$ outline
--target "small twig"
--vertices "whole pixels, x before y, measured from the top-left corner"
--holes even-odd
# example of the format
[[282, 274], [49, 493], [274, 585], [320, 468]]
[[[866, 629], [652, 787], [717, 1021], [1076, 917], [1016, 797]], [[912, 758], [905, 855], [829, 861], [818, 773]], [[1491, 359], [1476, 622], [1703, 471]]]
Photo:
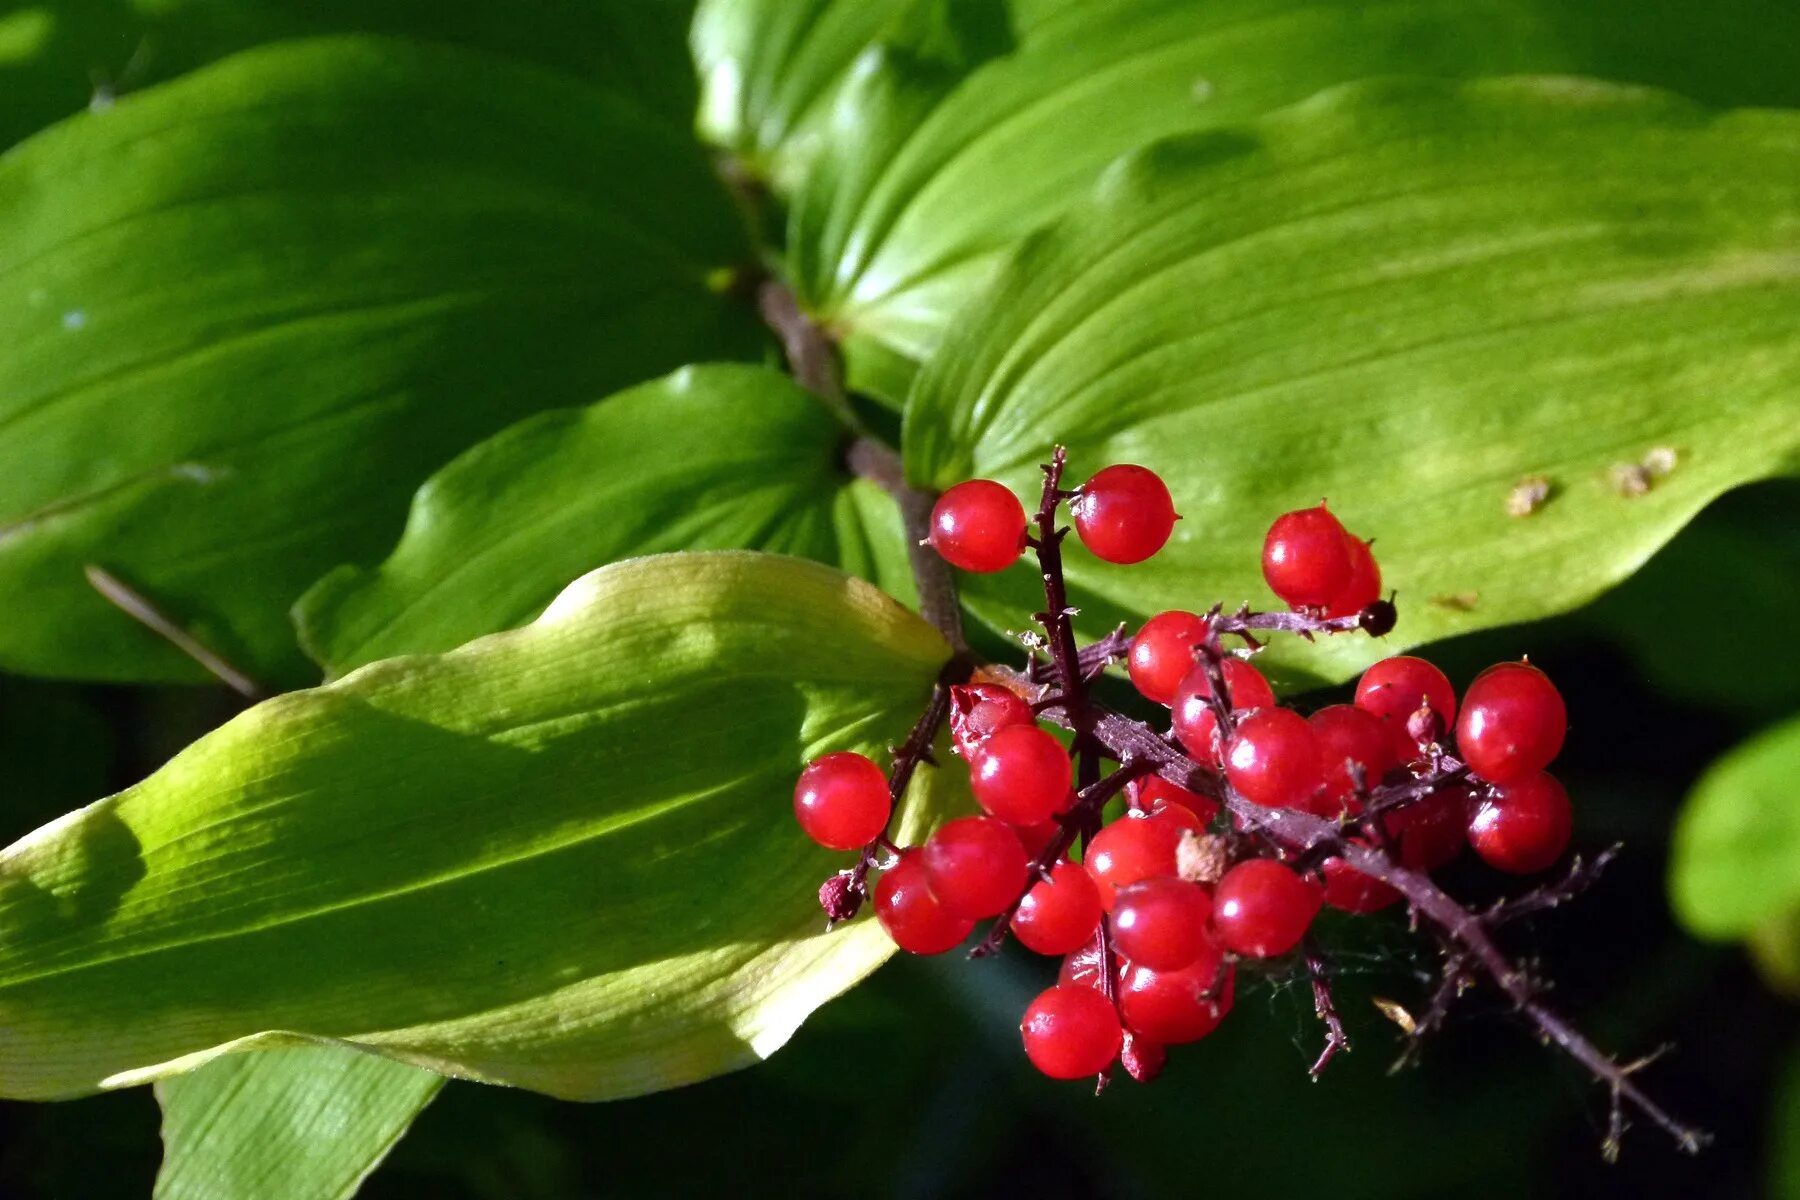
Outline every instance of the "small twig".
[[1614, 844], [1588, 860], [1576, 858], [1563, 878], [1516, 897], [1496, 903], [1487, 912], [1486, 919], [1490, 925], [1496, 927], [1535, 913], [1552, 909], [1584, 892], [1596, 882], [1601, 874], [1623, 848], [1620, 844]]
[[265, 691], [259, 684], [181, 627], [154, 605], [150, 600], [99, 565], [87, 564], [84, 568], [87, 581], [105, 599], [126, 614], [166, 640], [240, 695], [254, 701], [264, 697]]
[[[1108, 665], [1125, 657], [1129, 652], [1132, 638], [1125, 625], [1121, 625], [1100, 640], [1079, 649], [1077, 659], [1083, 680], [1090, 682], [1098, 677]], [[1054, 684], [1057, 677], [1053, 663], [1034, 662], [1027, 673], [1032, 682], [1039, 684]], [[1045, 701], [1046, 706], [1054, 701]]]
[[1348, 1053], [1351, 1049], [1351, 1043], [1336, 1007], [1325, 971], [1325, 962], [1317, 944], [1309, 935], [1303, 946], [1303, 957], [1309, 974], [1316, 1015], [1326, 1028], [1326, 1039], [1321, 1053], [1309, 1070], [1309, 1075], [1316, 1081], [1334, 1056], [1340, 1052]]
[[836, 351], [829, 338], [800, 308], [794, 292], [779, 280], [766, 280], [757, 289], [758, 311], [769, 328], [780, 338], [792, 374], [802, 386], [824, 400], [854, 423], [854, 417], [848, 405]]
[[859, 437], [846, 450], [846, 464], [857, 476], [871, 480], [893, 497], [900, 511], [909, 562], [919, 595], [921, 616], [942, 634], [958, 654], [969, 652], [954, 580], [946, 561], [927, 542], [935, 498], [931, 493], [911, 487], [904, 478], [900, 460], [892, 449], [870, 437]]

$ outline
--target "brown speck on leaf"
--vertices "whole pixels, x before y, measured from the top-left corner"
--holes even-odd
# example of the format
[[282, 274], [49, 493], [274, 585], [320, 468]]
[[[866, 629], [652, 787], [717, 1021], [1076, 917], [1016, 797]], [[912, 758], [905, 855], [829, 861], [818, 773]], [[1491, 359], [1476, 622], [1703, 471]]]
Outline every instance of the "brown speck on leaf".
[[1609, 471], [1609, 480], [1614, 491], [1622, 497], [1633, 498], [1644, 495], [1651, 489], [1653, 481], [1651, 474], [1641, 463], [1620, 463], [1612, 466]]
[[1542, 475], [1532, 475], [1518, 481], [1508, 493], [1505, 504], [1507, 515], [1517, 518], [1530, 516], [1544, 506], [1553, 495], [1553, 486], [1550, 480]]
[[1177, 872], [1180, 878], [1189, 882], [1212, 884], [1221, 878], [1228, 864], [1228, 854], [1223, 839], [1209, 834], [1203, 835], [1185, 829], [1177, 848]]
[[1430, 597], [1428, 603], [1446, 610], [1460, 612], [1469, 612], [1474, 610], [1479, 600], [1479, 593], [1472, 591], [1442, 594]]
[[1660, 478], [1672, 472], [1679, 460], [1679, 452], [1672, 447], [1660, 446], [1647, 451], [1640, 463], [1654, 478]]

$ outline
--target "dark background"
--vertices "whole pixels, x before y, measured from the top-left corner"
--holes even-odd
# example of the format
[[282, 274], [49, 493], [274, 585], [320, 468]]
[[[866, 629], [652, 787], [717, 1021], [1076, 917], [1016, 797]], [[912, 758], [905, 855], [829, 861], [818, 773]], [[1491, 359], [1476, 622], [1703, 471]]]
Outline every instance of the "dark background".
[[[1674, 925], [1664, 893], [1668, 839], [1678, 807], [1700, 772], [1732, 744], [1800, 708], [1800, 665], [1791, 630], [1800, 588], [1800, 482], [1760, 484], [1722, 498], [1627, 584], [1580, 613], [1436, 646], [1431, 654], [1460, 686], [1487, 663], [1529, 652], [1565, 689], [1573, 726], [1560, 770], [1577, 805], [1577, 848], [1590, 852], [1620, 840], [1626, 851], [1583, 899], [1510, 932], [1510, 945], [1555, 980], [1554, 1002], [1624, 1059], [1671, 1047], [1642, 1079], [1656, 1097], [1718, 1138], [1699, 1158], [1684, 1157], [1653, 1127], [1633, 1127], [1616, 1166], [1601, 1160], [1608, 1097], [1565, 1058], [1542, 1046], [1490, 996], [1473, 993], [1418, 1067], [1389, 1076], [1401, 1036], [1368, 1002], [1374, 995], [1421, 1007], [1430, 966], [1396, 914], [1334, 921], [1322, 934], [1335, 953], [1340, 1003], [1356, 1046], [1313, 1085], [1305, 1072], [1321, 1041], [1304, 983], [1288, 974], [1241, 975], [1235, 1012], [1211, 1039], [1175, 1052], [1162, 1079], [1142, 1088], [1121, 1077], [1104, 1096], [1036, 1076], [1018, 1049], [1017, 1016], [1051, 968], [1015, 950], [991, 961], [900, 959], [818, 1014], [766, 1065], [688, 1088], [620, 1103], [584, 1105], [453, 1082], [360, 1193], [371, 1200], [748, 1194], [799, 1197], [1142, 1197], [1186, 1195], [1380, 1197], [1800, 1197], [1800, 1079], [1795, 1006], [1762, 984], [1740, 948], [1697, 944]], [[7, 756], [0, 831], [7, 841], [62, 811], [132, 782], [235, 709], [219, 691], [82, 687], [0, 678], [0, 748]], [[145, 1197], [158, 1164], [157, 1110], [148, 1088], [70, 1103], [0, 1105], [0, 1197]], [[1493, 893], [1494, 877], [1466, 860], [1444, 874], [1452, 891], [1473, 900]]]

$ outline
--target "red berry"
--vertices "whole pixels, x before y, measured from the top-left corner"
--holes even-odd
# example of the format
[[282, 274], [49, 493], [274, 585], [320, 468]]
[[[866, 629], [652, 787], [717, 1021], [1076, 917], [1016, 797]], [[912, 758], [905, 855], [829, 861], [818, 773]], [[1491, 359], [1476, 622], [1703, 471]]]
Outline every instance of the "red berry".
[[1322, 607], [1334, 601], [1351, 580], [1352, 562], [1347, 545], [1348, 535], [1339, 521], [1323, 505], [1287, 513], [1275, 520], [1265, 539], [1262, 562], [1265, 581], [1284, 602], [1294, 607]]
[[1430, 872], [1440, 869], [1456, 859], [1467, 843], [1467, 827], [1471, 792], [1465, 785], [1455, 784], [1446, 787], [1388, 816], [1385, 821], [1390, 836], [1397, 841], [1399, 860], [1408, 868]]
[[[1173, 731], [1189, 754], [1202, 763], [1218, 766], [1222, 760], [1215, 738], [1217, 726], [1210, 699], [1212, 695], [1210, 677], [1203, 664], [1196, 664], [1179, 684], [1174, 698], [1171, 718]], [[1229, 706], [1233, 711], [1272, 707], [1275, 703], [1274, 693], [1267, 681], [1254, 666], [1235, 658], [1226, 658], [1222, 664]]]
[[1114, 1006], [1103, 994], [1088, 988], [1056, 985], [1041, 993], [1027, 1008], [1020, 1026], [1025, 1052], [1035, 1067], [1054, 1079], [1077, 1079], [1104, 1071], [1119, 1054], [1123, 1034]]
[[1170, 705], [1182, 681], [1195, 666], [1194, 648], [1206, 639], [1207, 623], [1196, 614], [1180, 610], [1172, 610], [1157, 614], [1147, 621], [1132, 640], [1128, 658], [1130, 680], [1143, 696], [1159, 704]]
[[1052, 818], [1032, 825], [1013, 825], [1012, 829], [1019, 840], [1029, 860], [1034, 860], [1043, 853], [1062, 831], [1061, 822]]
[[1333, 818], [1346, 811], [1356, 813], [1362, 806], [1356, 796], [1354, 767], [1359, 768], [1366, 788], [1372, 789], [1380, 784], [1383, 776], [1396, 763], [1390, 732], [1377, 717], [1352, 705], [1338, 704], [1321, 709], [1307, 719], [1318, 743], [1324, 777], [1325, 789], [1321, 815]]
[[1117, 948], [1131, 963], [1159, 970], [1176, 970], [1193, 962], [1211, 945], [1207, 925], [1212, 913], [1212, 899], [1203, 887], [1168, 875], [1145, 879], [1117, 891], [1113, 908], [1112, 927]]
[[878, 920], [891, 939], [902, 949], [917, 954], [935, 954], [944, 952], [962, 943], [974, 928], [973, 920], [952, 915], [944, 910], [930, 891], [918, 848], [911, 848], [902, 853], [896, 863], [881, 875], [874, 893], [874, 908]]
[[1027, 892], [1011, 922], [1012, 932], [1023, 945], [1041, 955], [1069, 955], [1082, 947], [1094, 934], [1103, 913], [1098, 886], [1081, 866], [1064, 861], [1053, 868], [1050, 880], [1038, 882]]
[[1167, 542], [1177, 518], [1168, 489], [1157, 474], [1141, 466], [1125, 464], [1106, 467], [1083, 484], [1071, 507], [1077, 534], [1088, 550], [1103, 560], [1118, 564], [1132, 564], [1150, 558]]
[[1376, 663], [1365, 672], [1358, 684], [1355, 695], [1355, 706], [1382, 719], [1389, 727], [1400, 762], [1411, 762], [1420, 756], [1419, 742], [1408, 733], [1408, 721], [1424, 704], [1428, 704], [1437, 721], [1440, 732], [1450, 728], [1456, 714], [1456, 696], [1450, 682], [1436, 666], [1420, 658], [1409, 656], [1397, 656]]
[[[1058, 984], [1087, 987], [1096, 990], [1102, 990], [1102, 977], [1101, 964], [1104, 956], [1097, 926], [1095, 931], [1083, 945], [1065, 957], [1059, 969]], [[1115, 955], [1115, 965], [1121, 974], [1124, 968]]]
[[1305, 880], [1283, 864], [1269, 859], [1251, 859], [1235, 865], [1220, 880], [1215, 891], [1213, 924], [1216, 937], [1224, 948], [1247, 957], [1269, 957], [1285, 953], [1299, 943], [1322, 904], [1322, 889]]
[[1066, 750], [1052, 734], [1034, 725], [1016, 725], [1003, 728], [985, 740], [972, 756], [970, 786], [976, 800], [988, 813], [1017, 825], [1032, 825], [1047, 819], [1065, 807], [1073, 779], [1073, 765]]
[[1323, 786], [1324, 778], [1319, 742], [1307, 720], [1290, 709], [1264, 707], [1241, 719], [1226, 749], [1225, 773], [1232, 786], [1250, 801], [1270, 807], [1308, 807]]
[[857, 849], [876, 838], [886, 826], [892, 809], [887, 779], [880, 767], [866, 756], [850, 752], [830, 752], [815, 759], [802, 770], [794, 790], [794, 809], [803, 831], [817, 843], [834, 850]]
[[1342, 617], [1357, 614], [1380, 597], [1382, 576], [1369, 543], [1346, 533], [1345, 544], [1351, 567], [1348, 580], [1326, 607], [1326, 617]]
[[1324, 879], [1323, 900], [1325, 904], [1342, 911], [1363, 914], [1374, 912], [1393, 904], [1401, 898], [1400, 893], [1384, 882], [1362, 873], [1340, 858], [1334, 857], [1325, 860], [1321, 867]]
[[1183, 808], [1198, 818], [1202, 826], [1210, 824], [1221, 810], [1219, 802], [1176, 785], [1158, 776], [1148, 776], [1135, 781], [1132, 786], [1140, 809], [1152, 814], [1169, 807]]
[[933, 833], [922, 848], [921, 860], [933, 897], [950, 914], [975, 920], [996, 915], [1010, 906], [1026, 886], [1028, 866], [1025, 852], [1013, 830], [999, 819], [982, 816], [969, 816], [949, 821]]
[[949, 691], [948, 721], [956, 751], [966, 757], [971, 757], [979, 745], [998, 730], [1011, 726], [1036, 724], [1030, 704], [1011, 690], [997, 684], [974, 683], [952, 686]]
[[1164, 1045], [1186, 1044], [1204, 1038], [1214, 1030], [1233, 1007], [1235, 968], [1224, 964], [1219, 949], [1210, 948], [1191, 964], [1176, 971], [1160, 971], [1134, 964], [1123, 973], [1119, 989], [1119, 1009], [1125, 1023], [1132, 1032]]
[[1200, 832], [1204, 828], [1193, 814], [1182, 808], [1166, 808], [1151, 816], [1129, 815], [1106, 826], [1090, 841], [1083, 858], [1083, 866], [1098, 885], [1103, 906], [1111, 912], [1117, 890], [1143, 879], [1176, 874], [1178, 849], [1184, 831]]
[[1140, 1035], [1127, 1031], [1124, 1036], [1120, 1057], [1121, 1064], [1132, 1079], [1139, 1083], [1146, 1083], [1158, 1076], [1166, 1063], [1167, 1053], [1163, 1046]]
[[1566, 706], [1558, 690], [1543, 672], [1523, 662], [1499, 664], [1486, 670], [1470, 685], [1464, 698], [1463, 714], [1457, 725], [1457, 744], [1465, 761], [1476, 774], [1493, 783], [1510, 783], [1542, 771], [1560, 753], [1567, 726]]
[[1476, 809], [1468, 825], [1468, 838], [1479, 856], [1493, 868], [1511, 873], [1529, 873], [1542, 870], [1556, 861], [1568, 846], [1572, 829], [1572, 810], [1564, 787], [1551, 775], [1542, 772], [1495, 787]]
[[1017, 497], [1005, 486], [989, 480], [979, 479], [956, 484], [941, 495], [932, 509], [930, 543], [944, 559], [963, 570], [981, 573], [997, 572], [1013, 564], [1025, 546], [1026, 514]]

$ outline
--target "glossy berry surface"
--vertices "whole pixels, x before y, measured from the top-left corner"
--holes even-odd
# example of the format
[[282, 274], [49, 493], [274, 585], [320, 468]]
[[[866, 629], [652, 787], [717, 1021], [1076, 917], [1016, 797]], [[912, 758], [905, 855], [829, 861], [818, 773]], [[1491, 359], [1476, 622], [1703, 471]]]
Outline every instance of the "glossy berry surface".
[[945, 910], [955, 916], [978, 919], [996, 915], [1010, 906], [1025, 888], [1028, 864], [1025, 852], [1015, 832], [1003, 822], [992, 817], [974, 816], [952, 819], [933, 833], [921, 849], [921, 860], [931, 892]]
[[1276, 595], [1292, 607], [1323, 607], [1335, 600], [1351, 581], [1352, 563], [1347, 541], [1349, 535], [1334, 515], [1322, 504], [1316, 507], [1287, 513], [1275, 520], [1265, 538], [1262, 560], [1264, 578]]
[[1321, 866], [1324, 880], [1323, 900], [1326, 905], [1344, 912], [1363, 914], [1378, 911], [1395, 903], [1401, 898], [1400, 893], [1386, 883], [1358, 871], [1341, 858], [1333, 857], [1325, 860]]
[[1193, 648], [1204, 640], [1207, 629], [1206, 622], [1196, 614], [1179, 609], [1158, 613], [1148, 620], [1132, 640], [1127, 662], [1130, 679], [1141, 695], [1157, 704], [1172, 705], [1177, 689], [1195, 665]]
[[1467, 786], [1458, 784], [1446, 787], [1406, 807], [1388, 815], [1385, 822], [1391, 838], [1396, 842], [1399, 860], [1405, 867], [1428, 872], [1440, 869], [1456, 859], [1467, 844], [1467, 826], [1471, 793]]
[[1424, 704], [1428, 704], [1442, 732], [1451, 729], [1457, 710], [1455, 691], [1446, 676], [1433, 664], [1414, 656], [1397, 656], [1376, 663], [1367, 670], [1359, 681], [1354, 698], [1355, 706], [1378, 717], [1388, 726], [1400, 762], [1408, 762], [1420, 757], [1420, 743], [1408, 733], [1408, 721]]
[[1076, 532], [1084, 546], [1098, 558], [1116, 564], [1133, 564], [1151, 557], [1167, 542], [1177, 518], [1169, 491], [1159, 476], [1144, 467], [1128, 464], [1105, 467], [1083, 484], [1071, 506]]
[[1120, 1054], [1120, 1062], [1131, 1079], [1139, 1083], [1147, 1083], [1159, 1075], [1167, 1060], [1167, 1049], [1161, 1044], [1127, 1030], [1124, 1036]]
[[1553, 776], [1542, 772], [1499, 786], [1477, 806], [1468, 826], [1468, 838], [1479, 856], [1491, 867], [1510, 873], [1530, 873], [1543, 870], [1559, 859], [1569, 844], [1572, 828], [1572, 809], [1565, 790]]
[[1102, 915], [1102, 906], [1098, 886], [1081, 866], [1065, 861], [1054, 866], [1049, 881], [1040, 880], [1027, 892], [1012, 920], [1011, 927], [1014, 936], [1029, 949], [1044, 955], [1068, 955], [1081, 948], [1094, 935]]
[[895, 864], [881, 875], [874, 892], [874, 910], [880, 924], [897, 946], [911, 953], [926, 955], [942, 953], [959, 945], [967, 938], [974, 926], [973, 920], [954, 916], [945, 911], [931, 893], [918, 848], [904, 851]]
[[993, 481], [977, 479], [957, 484], [941, 494], [932, 511], [929, 540], [934, 549], [949, 563], [968, 572], [985, 573], [1001, 571], [1017, 560], [1025, 545], [1026, 515], [1018, 498], [1007, 488]]
[[1160, 971], [1134, 964], [1124, 971], [1119, 988], [1119, 1010], [1130, 1031], [1167, 1046], [1195, 1042], [1214, 1031], [1231, 1009], [1234, 996], [1235, 968], [1222, 964], [1222, 956], [1215, 947], [1188, 966], [1175, 971]]
[[1215, 935], [1223, 948], [1244, 956], [1261, 958], [1282, 954], [1294, 948], [1305, 934], [1322, 903], [1322, 890], [1305, 880], [1283, 864], [1267, 859], [1251, 859], [1235, 865], [1220, 880], [1215, 891], [1213, 921]]
[[1310, 807], [1323, 786], [1324, 778], [1319, 742], [1307, 720], [1291, 710], [1264, 707], [1241, 719], [1226, 748], [1225, 771], [1230, 784], [1249, 800], [1270, 807]]
[[1380, 597], [1382, 576], [1370, 544], [1352, 535], [1347, 535], [1345, 544], [1350, 563], [1350, 573], [1345, 583], [1333, 599], [1327, 603], [1325, 616], [1335, 618], [1357, 614]]
[[1112, 927], [1117, 950], [1134, 964], [1160, 970], [1174, 970], [1190, 965], [1211, 947], [1211, 939], [1207, 928], [1213, 905], [1207, 891], [1197, 884], [1168, 876], [1143, 879], [1116, 892], [1112, 913]]
[[1117, 890], [1143, 879], [1176, 874], [1180, 841], [1185, 831], [1199, 832], [1204, 828], [1196, 816], [1181, 808], [1170, 808], [1149, 816], [1128, 816], [1106, 825], [1091, 841], [1083, 858], [1083, 865], [1098, 886], [1103, 906], [1111, 912]]
[[1169, 807], [1183, 808], [1194, 815], [1203, 826], [1211, 823], [1220, 810], [1220, 802], [1187, 790], [1158, 776], [1149, 776], [1135, 781], [1132, 785], [1139, 807], [1147, 813], [1154, 813]]
[[980, 744], [997, 731], [1010, 726], [1035, 724], [1035, 719], [1028, 702], [1006, 687], [985, 682], [951, 686], [947, 719], [957, 751], [966, 758], [971, 757]]
[[1056, 985], [1041, 993], [1026, 1009], [1020, 1028], [1025, 1051], [1031, 1063], [1047, 1076], [1057, 1079], [1075, 1079], [1097, 1074], [1107, 1068], [1119, 1054], [1123, 1033], [1113, 1005], [1102, 993], [1087, 987]]
[[1532, 775], [1546, 768], [1562, 748], [1567, 726], [1566, 708], [1559, 691], [1543, 672], [1525, 663], [1505, 663], [1490, 668], [1477, 677], [1465, 694], [1462, 715], [1457, 725], [1457, 744], [1463, 758], [1475, 773], [1493, 783], [1509, 783]]
[[[1217, 767], [1223, 761], [1215, 736], [1217, 725], [1211, 702], [1212, 690], [1209, 673], [1197, 664], [1183, 679], [1177, 690], [1172, 707], [1171, 722], [1173, 730], [1188, 754], [1202, 763]], [[1222, 663], [1229, 707], [1234, 711], [1271, 707], [1275, 704], [1274, 692], [1265, 678], [1253, 665], [1231, 657]]]
[[1017, 825], [1033, 825], [1044, 821], [1065, 807], [1073, 780], [1073, 764], [1060, 742], [1050, 733], [1034, 725], [1015, 725], [1000, 729], [978, 747], [971, 759], [971, 789], [979, 805], [992, 815]]
[[821, 845], [834, 850], [855, 850], [877, 837], [886, 826], [892, 808], [887, 781], [883, 770], [868, 757], [850, 752], [830, 752], [815, 759], [804, 768], [794, 790], [795, 816], [806, 834]]
[[1360, 810], [1360, 801], [1356, 798], [1355, 776], [1360, 769], [1366, 790], [1379, 786], [1385, 773], [1397, 763], [1389, 730], [1378, 717], [1353, 705], [1338, 704], [1321, 709], [1306, 718], [1318, 744], [1324, 779], [1323, 804], [1316, 806], [1321, 816], [1335, 817], [1345, 810], [1353, 813]]

